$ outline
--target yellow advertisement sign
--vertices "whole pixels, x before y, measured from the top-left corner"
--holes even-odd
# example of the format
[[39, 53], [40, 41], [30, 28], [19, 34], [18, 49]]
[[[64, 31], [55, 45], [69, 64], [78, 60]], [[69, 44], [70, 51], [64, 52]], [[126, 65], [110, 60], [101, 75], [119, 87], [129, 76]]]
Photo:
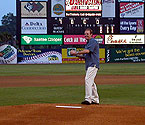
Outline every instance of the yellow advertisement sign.
[[[67, 49], [62, 49], [62, 63], [85, 63], [85, 61], [83, 58], [75, 57], [77, 56], [72, 56], [70, 55], [70, 51], [73, 50], [80, 51], [84, 49], [85, 48], [65, 48]], [[106, 49], [102, 48], [100, 50], [99, 48], [100, 58], [100, 63], [105, 63], [105, 50]]]
[[99, 51], [100, 63], [105, 63], [105, 48], [100, 48]]

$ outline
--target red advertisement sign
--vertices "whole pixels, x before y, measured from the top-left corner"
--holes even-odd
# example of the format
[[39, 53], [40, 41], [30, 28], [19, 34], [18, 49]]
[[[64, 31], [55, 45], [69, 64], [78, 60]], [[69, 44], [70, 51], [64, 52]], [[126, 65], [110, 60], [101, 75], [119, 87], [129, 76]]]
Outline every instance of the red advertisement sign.
[[101, 11], [101, 0], [66, 0], [66, 11]]
[[[84, 35], [64, 35], [64, 45], [77, 45], [75, 44], [80, 45], [85, 45], [87, 41], [88, 40], [86, 40]], [[104, 35], [93, 35], [93, 39], [94, 37], [99, 44], [104, 44]]]
[[144, 17], [144, 3], [141, 3], [137, 2], [139, 3], [120, 3], [120, 17], [122, 18], [127, 17], [125, 18], [130, 17]]

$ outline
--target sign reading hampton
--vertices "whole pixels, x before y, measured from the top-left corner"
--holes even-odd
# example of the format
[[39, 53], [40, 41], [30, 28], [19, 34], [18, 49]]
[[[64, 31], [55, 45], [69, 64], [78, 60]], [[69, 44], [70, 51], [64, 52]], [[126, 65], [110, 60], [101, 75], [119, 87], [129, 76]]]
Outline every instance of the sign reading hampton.
[[55, 44], [59, 45], [62, 44], [62, 35], [21, 35], [21, 44], [24, 45], [57, 45]]

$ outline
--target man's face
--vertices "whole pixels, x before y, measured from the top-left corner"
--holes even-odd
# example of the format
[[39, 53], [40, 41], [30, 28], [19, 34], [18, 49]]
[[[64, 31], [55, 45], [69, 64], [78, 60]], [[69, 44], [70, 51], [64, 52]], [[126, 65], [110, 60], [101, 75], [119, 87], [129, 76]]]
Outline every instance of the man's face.
[[86, 40], [90, 40], [92, 37], [92, 33], [91, 35], [89, 30], [86, 30], [84, 34], [85, 34], [85, 36]]

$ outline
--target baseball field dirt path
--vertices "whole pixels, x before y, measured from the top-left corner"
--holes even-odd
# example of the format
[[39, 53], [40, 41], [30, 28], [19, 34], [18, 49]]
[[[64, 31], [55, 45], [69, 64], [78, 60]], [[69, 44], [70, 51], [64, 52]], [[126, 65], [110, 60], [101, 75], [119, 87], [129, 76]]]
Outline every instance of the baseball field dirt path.
[[[76, 75], [78, 76], [73, 75], [69, 76], [70, 75], [65, 76], [61, 75], [55, 76], [57, 75], [51, 76], [0, 76], [0, 87], [18, 87], [35, 86], [53, 86], [76, 85], [84, 85], [84, 77], [86, 76]], [[95, 80], [96, 84], [145, 84], [145, 76], [128, 76], [110, 75], [111, 76], [107, 75], [105, 76], [103, 75], [98, 75]]]
[[[79, 104], [29, 104], [31, 105], [9, 106], [0, 106], [0, 125], [144, 125], [145, 123], [145, 107], [143, 106], [130, 106], [108, 105], [91, 105], [87, 106]], [[0, 76], [0, 87], [14, 87], [37, 86], [54, 86], [75, 85], [83, 85], [84, 83], [84, 76], [16, 76]], [[101, 76], [97, 76], [96, 81], [97, 84], [145, 84], [145, 76], [103, 76], [99, 75]], [[79, 109], [65, 108], [58, 108], [55, 106], [79, 106], [83, 107]]]

